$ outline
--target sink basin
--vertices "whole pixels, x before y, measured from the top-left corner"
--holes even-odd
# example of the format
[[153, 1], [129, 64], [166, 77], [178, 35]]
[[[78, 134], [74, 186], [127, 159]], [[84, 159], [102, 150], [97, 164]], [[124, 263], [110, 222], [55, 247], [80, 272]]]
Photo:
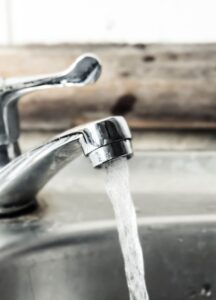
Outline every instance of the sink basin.
[[[129, 300], [124, 271], [124, 267], [111, 207], [103, 191], [103, 174], [94, 170], [85, 162], [80, 160], [66, 168], [60, 175], [49, 184], [40, 196], [41, 205], [37, 212], [30, 215], [11, 220], [2, 220], [0, 226], [0, 290], [1, 300], [101, 300]], [[216, 262], [215, 258], [216, 244], [216, 215], [215, 186], [216, 155], [212, 153], [143, 153], [137, 155], [131, 162], [131, 173], [132, 191], [136, 205], [139, 218], [139, 230], [141, 243], [144, 251], [147, 285], [151, 300], [164, 300], [215, 299], [216, 287]], [[72, 172], [77, 173], [74, 178]]]
[[[0, 284], [1, 300], [25, 300], [49, 300], [53, 299], [76, 300], [86, 300], [113, 299], [117, 300], [128, 299], [128, 295], [123, 266], [123, 262], [119, 246], [116, 230], [112, 223], [87, 224], [82, 225], [82, 229], [62, 228], [51, 234], [44, 235], [42, 228], [31, 227], [32, 232], [42, 232], [33, 242], [30, 237], [23, 240], [18, 248], [3, 251], [0, 266], [1, 279]], [[146, 277], [151, 300], [161, 300], [204, 299], [214, 299], [216, 282], [215, 277], [216, 262], [215, 257], [216, 241], [215, 237], [216, 231], [215, 222], [207, 222], [203, 220], [188, 220], [184, 222], [179, 219], [175, 223], [165, 220], [149, 220], [140, 224], [139, 230], [142, 245], [145, 249]]]

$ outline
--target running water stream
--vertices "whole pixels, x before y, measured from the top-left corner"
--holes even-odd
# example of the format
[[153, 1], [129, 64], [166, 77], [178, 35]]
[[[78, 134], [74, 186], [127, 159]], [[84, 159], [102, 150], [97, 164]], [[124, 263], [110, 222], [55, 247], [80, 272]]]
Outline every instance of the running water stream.
[[113, 162], [107, 164], [106, 189], [108, 195], [113, 206], [116, 219], [119, 236], [119, 238], [124, 260], [126, 277], [130, 296], [130, 300], [147, 300], [149, 299], [145, 281], [144, 267], [144, 263], [141, 245], [139, 240], [135, 208], [131, 196], [129, 188], [129, 170], [126, 158], [121, 158]]

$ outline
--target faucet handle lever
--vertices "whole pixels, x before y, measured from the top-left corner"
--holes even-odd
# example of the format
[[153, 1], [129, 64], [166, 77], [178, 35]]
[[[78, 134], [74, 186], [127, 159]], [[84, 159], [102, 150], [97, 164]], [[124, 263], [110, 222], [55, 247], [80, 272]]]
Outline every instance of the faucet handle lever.
[[98, 59], [95, 55], [89, 54], [79, 56], [74, 63], [70, 67], [63, 71], [53, 74], [39, 76], [14, 78], [6, 79], [2, 88], [0, 86], [0, 93], [20, 92], [22, 97], [22, 95], [39, 89], [53, 87], [76, 86], [82, 86], [96, 82], [99, 77], [101, 73], [101, 65]]
[[52, 87], [78, 86], [82, 86], [96, 82], [101, 73], [101, 65], [98, 59], [93, 55], [87, 54], [81, 56], [66, 70], [62, 72], [45, 76], [38, 76], [30, 78], [22, 78], [6, 79], [0, 90], [0, 146], [7, 146], [11, 144], [16, 144], [19, 137], [20, 130], [19, 125], [19, 117], [17, 107], [18, 100], [24, 95], [31, 92]]

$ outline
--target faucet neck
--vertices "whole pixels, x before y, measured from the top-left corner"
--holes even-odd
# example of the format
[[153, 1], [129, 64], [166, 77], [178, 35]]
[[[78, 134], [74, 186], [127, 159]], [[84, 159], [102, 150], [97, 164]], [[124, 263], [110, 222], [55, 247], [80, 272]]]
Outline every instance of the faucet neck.
[[0, 170], [0, 216], [8, 216], [22, 212], [33, 205], [35, 201], [35, 196], [52, 177], [69, 162], [76, 158], [78, 156], [82, 154], [81, 146], [79, 142], [80, 134], [73, 134], [70, 136], [66, 136], [54, 141], [51, 141], [46, 144], [20, 156], [9, 163]]
[[[14, 92], [12, 94], [0, 91], [0, 152], [2, 153], [7, 152], [8, 159], [3, 159], [0, 161], [0, 165], [4, 165], [8, 163], [11, 159], [15, 158], [20, 155], [21, 151], [19, 146], [18, 141], [20, 130], [19, 119], [19, 115], [17, 107], [17, 100], [19, 99], [18, 95]], [[10, 103], [9, 99], [14, 99]], [[8, 103], [6, 102], [9, 101]]]

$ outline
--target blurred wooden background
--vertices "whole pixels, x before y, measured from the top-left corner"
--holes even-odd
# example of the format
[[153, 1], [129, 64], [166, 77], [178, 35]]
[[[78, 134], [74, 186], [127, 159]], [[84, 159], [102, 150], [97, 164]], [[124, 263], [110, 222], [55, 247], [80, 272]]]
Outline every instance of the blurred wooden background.
[[94, 53], [102, 60], [103, 70], [100, 80], [93, 86], [74, 88], [50, 89], [25, 96], [19, 104], [23, 129], [30, 130], [61, 130], [85, 122], [112, 115], [124, 115], [133, 129], [140, 130], [148, 129], [155, 130], [174, 130], [178, 129], [189, 130], [211, 130], [216, 129], [216, 44], [196, 45], [151, 45], [137, 44], [133, 45], [68, 45], [48, 46], [0, 47], [0, 74], [1, 78], [43, 74], [61, 71], [68, 67], [78, 55], [88, 52]]

